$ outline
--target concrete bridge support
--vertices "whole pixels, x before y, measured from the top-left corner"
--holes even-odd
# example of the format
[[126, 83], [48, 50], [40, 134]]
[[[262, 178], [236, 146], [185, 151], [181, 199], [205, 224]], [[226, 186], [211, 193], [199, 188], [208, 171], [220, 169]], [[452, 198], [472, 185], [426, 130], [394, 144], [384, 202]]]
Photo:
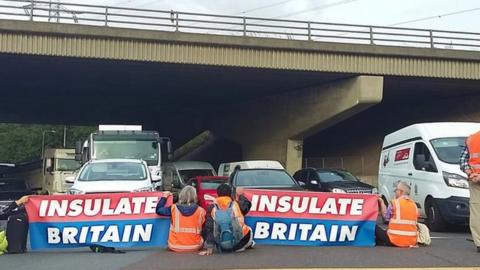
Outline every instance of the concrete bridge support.
[[355, 77], [305, 89], [300, 89], [282, 94], [258, 99], [234, 106], [211, 124], [214, 130], [229, 139], [242, 144], [243, 159], [268, 159], [279, 160], [291, 174], [302, 167], [303, 140], [308, 137], [324, 129], [348, 118], [380, 102], [383, 95], [383, 77], [377, 76], [359, 76]]

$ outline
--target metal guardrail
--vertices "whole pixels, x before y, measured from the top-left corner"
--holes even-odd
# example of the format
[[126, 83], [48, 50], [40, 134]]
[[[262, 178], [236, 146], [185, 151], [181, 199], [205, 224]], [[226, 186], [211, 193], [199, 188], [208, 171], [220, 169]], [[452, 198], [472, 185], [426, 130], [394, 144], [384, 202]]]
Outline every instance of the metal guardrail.
[[0, 18], [7, 19], [69, 23], [76, 23], [84, 25], [93, 25], [109, 27], [116, 27], [211, 34], [274, 38], [300, 40], [394, 46], [436, 48], [464, 50], [480, 50], [480, 33], [421, 29], [347, 24], [328, 23], [305, 21], [233, 16], [146, 9], [106, 6], [34, 0], [0, 0]]

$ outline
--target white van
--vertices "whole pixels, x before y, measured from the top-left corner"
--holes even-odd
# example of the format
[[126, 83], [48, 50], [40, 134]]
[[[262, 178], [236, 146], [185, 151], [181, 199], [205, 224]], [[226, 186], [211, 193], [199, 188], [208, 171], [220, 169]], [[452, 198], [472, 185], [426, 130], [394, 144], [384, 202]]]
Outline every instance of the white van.
[[464, 149], [466, 137], [480, 130], [480, 123], [442, 122], [444, 123], [424, 123], [411, 125], [386, 136], [384, 140], [379, 165], [379, 191], [385, 201], [393, 198], [393, 188], [396, 181], [403, 180], [411, 185], [411, 196], [419, 207], [422, 217], [426, 217], [426, 222], [432, 230], [443, 230], [447, 224], [467, 224], [469, 215], [469, 191], [466, 176], [460, 169], [459, 160], [461, 153]]
[[257, 168], [270, 169], [283, 169], [284, 171], [284, 167], [278, 161], [266, 160], [255, 160], [251, 161], [242, 161], [226, 163], [222, 163], [219, 165], [218, 174], [220, 176], [225, 176], [229, 177], [233, 172], [237, 166], [242, 169], [253, 169]]
[[196, 176], [215, 176], [216, 172], [211, 164], [207, 162], [195, 161], [179, 161], [175, 162], [164, 163], [162, 170], [163, 172], [164, 183], [163, 186], [164, 190], [172, 190], [176, 191], [179, 190], [185, 186], [188, 180]]

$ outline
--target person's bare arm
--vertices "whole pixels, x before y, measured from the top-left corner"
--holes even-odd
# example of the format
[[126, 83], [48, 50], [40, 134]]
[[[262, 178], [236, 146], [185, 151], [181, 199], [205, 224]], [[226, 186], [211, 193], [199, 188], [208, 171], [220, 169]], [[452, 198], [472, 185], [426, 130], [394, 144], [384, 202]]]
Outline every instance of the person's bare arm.
[[16, 206], [18, 206], [22, 205], [28, 202], [28, 200], [29, 196], [25, 195], [27, 196], [23, 196], [19, 199], [14, 202], [18, 205]]

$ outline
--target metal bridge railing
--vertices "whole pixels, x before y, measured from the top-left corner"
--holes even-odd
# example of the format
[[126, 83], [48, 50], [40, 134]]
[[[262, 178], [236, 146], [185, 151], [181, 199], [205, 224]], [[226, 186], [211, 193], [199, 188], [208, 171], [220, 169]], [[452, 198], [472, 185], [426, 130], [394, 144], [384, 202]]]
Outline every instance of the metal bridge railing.
[[66, 2], [27, 0], [0, 0], [0, 19], [12, 19], [51, 22], [72, 23], [110, 27], [116, 27], [211, 34], [274, 38], [298, 40], [394, 46], [434, 48], [466, 50], [480, 50], [480, 33], [392, 27], [314, 22], [309, 21], [289, 20], [220, 15], [159, 10], [106, 6], [70, 3]]

